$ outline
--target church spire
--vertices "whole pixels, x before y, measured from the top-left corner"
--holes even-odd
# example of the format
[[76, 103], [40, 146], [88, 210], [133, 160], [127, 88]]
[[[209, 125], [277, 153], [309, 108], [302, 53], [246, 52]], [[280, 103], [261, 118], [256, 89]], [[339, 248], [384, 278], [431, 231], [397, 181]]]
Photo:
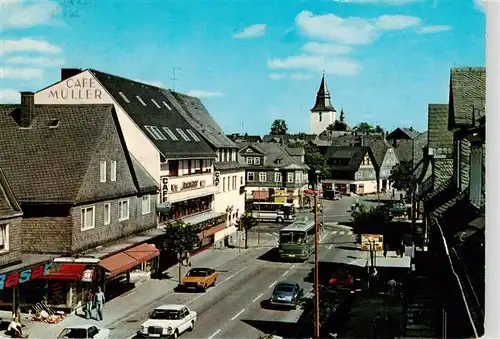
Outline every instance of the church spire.
[[345, 115], [343, 109], [343, 108], [342, 106], [340, 117], [340, 122], [344, 122], [345, 120]]
[[315, 106], [310, 110], [312, 111], [331, 112], [336, 112], [335, 108], [332, 105], [330, 99], [330, 94], [327, 87], [325, 77], [324, 71], [323, 70], [322, 80], [319, 89], [317, 93]]

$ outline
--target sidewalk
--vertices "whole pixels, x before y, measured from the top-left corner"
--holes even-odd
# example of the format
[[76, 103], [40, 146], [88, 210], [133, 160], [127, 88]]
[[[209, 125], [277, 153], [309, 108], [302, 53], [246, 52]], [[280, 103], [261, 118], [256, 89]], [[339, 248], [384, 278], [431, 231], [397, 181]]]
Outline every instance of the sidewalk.
[[[82, 312], [68, 314], [65, 320], [57, 324], [50, 324], [35, 322], [24, 321], [25, 327], [24, 331], [32, 337], [39, 338], [56, 338], [61, 331], [65, 327], [84, 324], [94, 324], [100, 327], [111, 328], [117, 323], [128, 316], [148, 306], [164, 296], [174, 293], [172, 289], [178, 285], [178, 266], [173, 266], [166, 271], [171, 278], [159, 280], [155, 279], [150, 279], [137, 283], [135, 288], [121, 296], [114, 298], [105, 304], [103, 321], [92, 320], [81, 317]], [[248, 252], [256, 240], [249, 238], [249, 249], [208, 249], [195, 255], [191, 258], [192, 266], [205, 266], [217, 268], [231, 261]], [[187, 267], [182, 266], [182, 271], [183, 275], [187, 271]], [[266, 237], [265, 242], [273, 241]], [[27, 319], [23, 315], [22, 319]], [[10, 318], [10, 311], [8, 315]]]

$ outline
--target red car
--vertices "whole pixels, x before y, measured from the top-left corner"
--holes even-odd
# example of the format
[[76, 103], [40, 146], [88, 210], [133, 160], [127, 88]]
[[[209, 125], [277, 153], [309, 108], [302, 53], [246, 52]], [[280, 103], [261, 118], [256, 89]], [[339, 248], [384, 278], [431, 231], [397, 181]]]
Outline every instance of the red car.
[[330, 286], [349, 287], [354, 284], [354, 279], [351, 275], [341, 272], [335, 272], [329, 280], [329, 282], [328, 282]]

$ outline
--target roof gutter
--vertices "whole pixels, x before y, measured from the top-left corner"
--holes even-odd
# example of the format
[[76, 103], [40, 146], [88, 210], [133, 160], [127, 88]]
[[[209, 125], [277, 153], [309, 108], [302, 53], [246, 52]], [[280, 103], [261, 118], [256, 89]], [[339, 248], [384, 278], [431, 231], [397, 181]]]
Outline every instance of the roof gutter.
[[438, 221], [437, 218], [433, 217], [434, 220], [440, 232], [443, 242], [444, 247], [450, 266], [451, 269], [456, 279], [459, 286], [460, 291], [466, 308], [467, 314], [473, 329], [475, 338], [479, 338], [479, 335], [473, 320], [471, 312], [469, 308], [468, 304], [461, 281], [453, 266], [452, 260], [450, 254], [445, 236], [441, 226]]

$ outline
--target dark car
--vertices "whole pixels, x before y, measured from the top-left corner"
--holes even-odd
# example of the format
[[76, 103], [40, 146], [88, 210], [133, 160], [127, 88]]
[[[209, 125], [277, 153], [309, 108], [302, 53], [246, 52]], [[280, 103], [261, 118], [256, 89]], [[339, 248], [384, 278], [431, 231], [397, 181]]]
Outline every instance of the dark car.
[[354, 284], [354, 280], [352, 276], [351, 275], [344, 272], [338, 271], [334, 273], [333, 273], [328, 283], [331, 286], [336, 286], [343, 287], [345, 288], [350, 287]]
[[290, 307], [294, 309], [298, 306], [303, 295], [303, 290], [298, 283], [291, 281], [282, 281], [277, 283], [274, 289], [270, 300], [270, 304], [274, 306]]
[[332, 200], [340, 200], [341, 196], [340, 192], [338, 190], [334, 189], [328, 189], [323, 192], [323, 199]]

